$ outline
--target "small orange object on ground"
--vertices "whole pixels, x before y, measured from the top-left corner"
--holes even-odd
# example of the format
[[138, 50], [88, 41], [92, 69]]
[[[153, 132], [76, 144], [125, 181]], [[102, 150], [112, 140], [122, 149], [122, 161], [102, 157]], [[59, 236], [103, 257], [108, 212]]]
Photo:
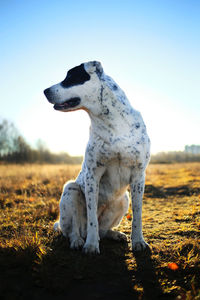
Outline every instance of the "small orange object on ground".
[[179, 268], [177, 264], [175, 263], [168, 263], [168, 268], [172, 270], [177, 270]]

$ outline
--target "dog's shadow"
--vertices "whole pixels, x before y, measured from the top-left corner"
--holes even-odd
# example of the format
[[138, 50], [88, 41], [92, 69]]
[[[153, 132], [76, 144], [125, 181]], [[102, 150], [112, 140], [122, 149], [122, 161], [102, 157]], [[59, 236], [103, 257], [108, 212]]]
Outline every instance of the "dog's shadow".
[[133, 271], [133, 276], [135, 276], [136, 283], [136, 287], [138, 283], [140, 285], [143, 290], [142, 294], [144, 299], [154, 299], [152, 300], [159, 299], [165, 297], [160, 284], [159, 281], [154, 264], [152, 257], [152, 253], [149, 247], [148, 249], [143, 252], [138, 252], [134, 253], [134, 256], [136, 261], [137, 267], [136, 271]]
[[69, 248], [69, 244], [63, 236], [55, 233], [50, 245], [51, 250], [47, 252], [42, 261], [38, 266], [38, 269], [36, 273], [37, 280], [44, 289], [60, 295], [61, 299], [110, 299], [137, 299], [137, 293], [132, 288], [132, 274], [128, 271], [126, 263], [126, 254], [128, 245], [125, 242], [121, 243], [109, 240], [101, 240], [100, 245], [101, 255], [87, 255], [82, 252], [82, 250], [72, 250]]
[[[1, 279], [1, 293], [11, 296], [21, 294], [20, 299], [35, 299], [47, 297], [50, 299], [75, 299], [79, 297], [82, 299], [100, 299], [104, 300], [111, 299], [115, 300], [130, 299], [160, 299], [163, 294], [160, 287], [150, 252], [132, 255], [129, 244], [108, 240], [102, 240], [100, 244], [101, 255], [86, 255], [80, 251], [71, 250], [68, 243], [64, 237], [56, 233], [51, 236], [45, 252], [41, 249], [43, 255], [38, 255], [33, 248], [29, 247], [24, 250], [0, 249], [0, 260], [3, 266], [3, 279]], [[130, 269], [130, 261], [133, 263]]]
[[[37, 280], [44, 289], [49, 291], [54, 294], [59, 294], [62, 299], [69, 299], [81, 297], [83, 299], [139, 299], [145, 298], [146, 299], [156, 299], [156, 295], [161, 295], [161, 290], [157, 279], [150, 252], [135, 255], [132, 260], [137, 263], [137, 268], [129, 269], [127, 261], [130, 256], [130, 246], [125, 242], [119, 242], [108, 240], [102, 240], [100, 244], [101, 255], [84, 255], [81, 250], [71, 250], [65, 238], [60, 235], [55, 234], [51, 242], [51, 250], [45, 255], [36, 272]], [[144, 290], [141, 293], [141, 288], [137, 289], [138, 285]]]

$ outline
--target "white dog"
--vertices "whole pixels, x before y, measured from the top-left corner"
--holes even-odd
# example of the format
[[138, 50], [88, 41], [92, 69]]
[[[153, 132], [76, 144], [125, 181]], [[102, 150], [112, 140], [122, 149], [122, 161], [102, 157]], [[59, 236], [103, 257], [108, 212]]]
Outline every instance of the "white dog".
[[150, 156], [150, 143], [143, 120], [140, 113], [132, 108], [125, 94], [111, 78], [105, 74], [99, 62], [91, 61], [69, 70], [64, 81], [49, 88], [44, 91], [48, 101], [54, 105], [54, 109], [65, 112], [82, 109], [88, 112], [91, 120], [90, 136], [86, 151], [82, 169], [76, 180], [65, 184], [60, 203], [60, 220], [54, 224], [54, 229], [61, 230], [64, 236], [69, 237], [71, 248], [78, 248], [82, 246], [85, 253], [99, 253], [99, 237], [108, 237], [118, 240], [126, 238], [125, 234], [111, 229], [118, 225], [127, 211], [129, 203], [127, 189], [130, 185], [132, 204], [133, 217], [132, 228], [132, 250], [137, 251], [145, 249], [148, 245], [144, 240], [142, 232], [142, 202], [145, 180], [145, 172]]

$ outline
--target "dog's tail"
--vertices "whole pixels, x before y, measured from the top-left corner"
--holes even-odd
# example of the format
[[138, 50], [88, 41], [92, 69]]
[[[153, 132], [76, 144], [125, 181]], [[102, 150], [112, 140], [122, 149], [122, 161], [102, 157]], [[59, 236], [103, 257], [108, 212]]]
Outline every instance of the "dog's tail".
[[60, 231], [60, 225], [59, 221], [57, 221], [54, 223], [53, 230], [56, 231]]

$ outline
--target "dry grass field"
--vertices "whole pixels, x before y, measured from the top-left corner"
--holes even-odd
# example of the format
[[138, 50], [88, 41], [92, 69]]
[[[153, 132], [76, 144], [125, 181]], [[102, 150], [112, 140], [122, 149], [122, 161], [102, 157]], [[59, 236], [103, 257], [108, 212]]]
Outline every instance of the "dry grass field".
[[131, 210], [124, 218], [119, 228], [129, 236], [128, 243], [120, 243], [108, 240], [101, 240], [100, 245], [101, 254], [96, 256], [85, 255], [80, 251], [73, 251], [69, 249], [68, 241], [57, 233], [53, 233], [52, 226], [58, 215], [58, 204], [64, 182], [77, 176], [81, 166], [55, 165], [0, 165], [0, 204], [1, 208], [0, 229], [0, 291], [1, 299], [41, 299], [45, 297], [49, 299], [98, 299], [200, 299], [200, 163], [187, 163], [189, 164], [153, 165], [148, 166], [143, 208], [143, 224], [145, 240], [151, 245], [151, 250], [141, 254], [133, 255], [130, 242], [131, 220]]

